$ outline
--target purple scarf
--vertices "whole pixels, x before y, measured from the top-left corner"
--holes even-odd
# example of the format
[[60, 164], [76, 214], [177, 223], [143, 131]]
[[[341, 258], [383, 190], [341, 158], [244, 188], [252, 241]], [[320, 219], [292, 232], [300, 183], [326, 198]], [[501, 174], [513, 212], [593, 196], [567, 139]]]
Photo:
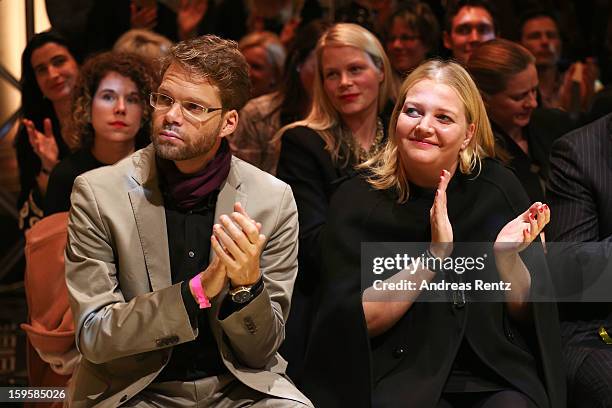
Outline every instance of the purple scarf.
[[179, 171], [173, 161], [157, 158], [158, 165], [162, 179], [165, 192], [169, 195], [180, 210], [190, 210], [198, 204], [212, 192], [220, 187], [227, 178], [230, 169], [231, 161], [231, 155], [227, 141], [223, 139], [218, 151], [214, 157], [205, 167], [205, 168], [194, 174], [184, 174]]

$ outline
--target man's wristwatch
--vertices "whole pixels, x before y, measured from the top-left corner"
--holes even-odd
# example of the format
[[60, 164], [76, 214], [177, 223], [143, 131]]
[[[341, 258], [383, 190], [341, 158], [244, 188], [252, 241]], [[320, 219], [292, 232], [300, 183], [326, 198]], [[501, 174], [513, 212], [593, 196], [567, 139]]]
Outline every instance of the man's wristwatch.
[[230, 290], [229, 294], [231, 297], [232, 301], [238, 304], [244, 304], [248, 302], [260, 293], [263, 288], [263, 278], [261, 277], [254, 285], [249, 285], [239, 286]]

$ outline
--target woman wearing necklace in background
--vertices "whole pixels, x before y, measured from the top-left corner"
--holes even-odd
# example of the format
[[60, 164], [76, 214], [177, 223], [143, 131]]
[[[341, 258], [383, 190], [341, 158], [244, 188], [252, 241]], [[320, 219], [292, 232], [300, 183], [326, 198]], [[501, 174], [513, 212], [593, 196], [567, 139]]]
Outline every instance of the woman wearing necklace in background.
[[298, 206], [299, 226], [299, 270], [293, 297], [291, 314], [283, 347], [284, 355], [289, 361], [288, 373], [295, 381], [299, 381], [313, 308], [312, 296], [317, 286], [320, 267], [320, 253], [319, 238], [326, 221], [328, 203], [336, 188], [351, 175], [354, 166], [363, 162], [379, 151], [386, 134], [383, 124], [388, 122], [389, 115], [385, 115], [385, 107], [391, 112], [392, 78], [390, 64], [382, 46], [373, 34], [358, 25], [344, 23], [334, 25], [322, 35], [316, 47], [317, 71], [315, 75], [313, 100], [311, 110], [307, 117], [280, 130], [281, 151], [276, 175], [291, 186]]

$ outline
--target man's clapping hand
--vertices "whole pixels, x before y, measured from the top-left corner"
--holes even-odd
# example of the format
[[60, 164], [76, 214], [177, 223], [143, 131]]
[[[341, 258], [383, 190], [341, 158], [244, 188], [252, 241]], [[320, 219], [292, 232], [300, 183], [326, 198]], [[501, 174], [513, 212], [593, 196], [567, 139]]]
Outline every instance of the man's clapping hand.
[[256, 283], [261, 275], [259, 264], [262, 251], [266, 241], [266, 237], [260, 233], [261, 225], [250, 218], [240, 203], [235, 203], [233, 214], [220, 216], [220, 224], [215, 224], [213, 228], [212, 247], [215, 253], [227, 271], [227, 275], [233, 287], [251, 285]]
[[[225, 286], [227, 279], [227, 272], [224, 265], [223, 265], [216, 256], [206, 269], [199, 274], [201, 285], [206, 296], [210, 299], [212, 299], [218, 295]], [[190, 287], [193, 297], [197, 300], [192, 287]]]

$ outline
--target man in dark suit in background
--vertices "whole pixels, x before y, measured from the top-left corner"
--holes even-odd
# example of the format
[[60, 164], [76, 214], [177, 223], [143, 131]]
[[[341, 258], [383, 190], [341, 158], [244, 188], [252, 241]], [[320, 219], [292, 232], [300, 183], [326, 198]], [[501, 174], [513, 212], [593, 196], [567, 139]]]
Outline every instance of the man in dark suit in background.
[[[574, 130], [556, 141], [553, 146], [550, 163], [550, 175], [547, 194], [552, 216], [547, 233], [548, 241], [563, 241], [551, 246], [549, 253], [552, 275], [557, 278], [558, 295], [563, 297], [569, 288], [581, 290], [582, 303], [559, 303], [564, 353], [567, 372], [570, 405], [577, 407], [612, 407], [612, 340], [607, 330], [612, 329], [612, 286], [605, 284], [611, 282], [612, 238], [612, 114], [608, 114], [584, 127]], [[594, 297], [594, 290], [607, 297]], [[589, 302], [594, 300], [607, 300], [604, 303]]]

